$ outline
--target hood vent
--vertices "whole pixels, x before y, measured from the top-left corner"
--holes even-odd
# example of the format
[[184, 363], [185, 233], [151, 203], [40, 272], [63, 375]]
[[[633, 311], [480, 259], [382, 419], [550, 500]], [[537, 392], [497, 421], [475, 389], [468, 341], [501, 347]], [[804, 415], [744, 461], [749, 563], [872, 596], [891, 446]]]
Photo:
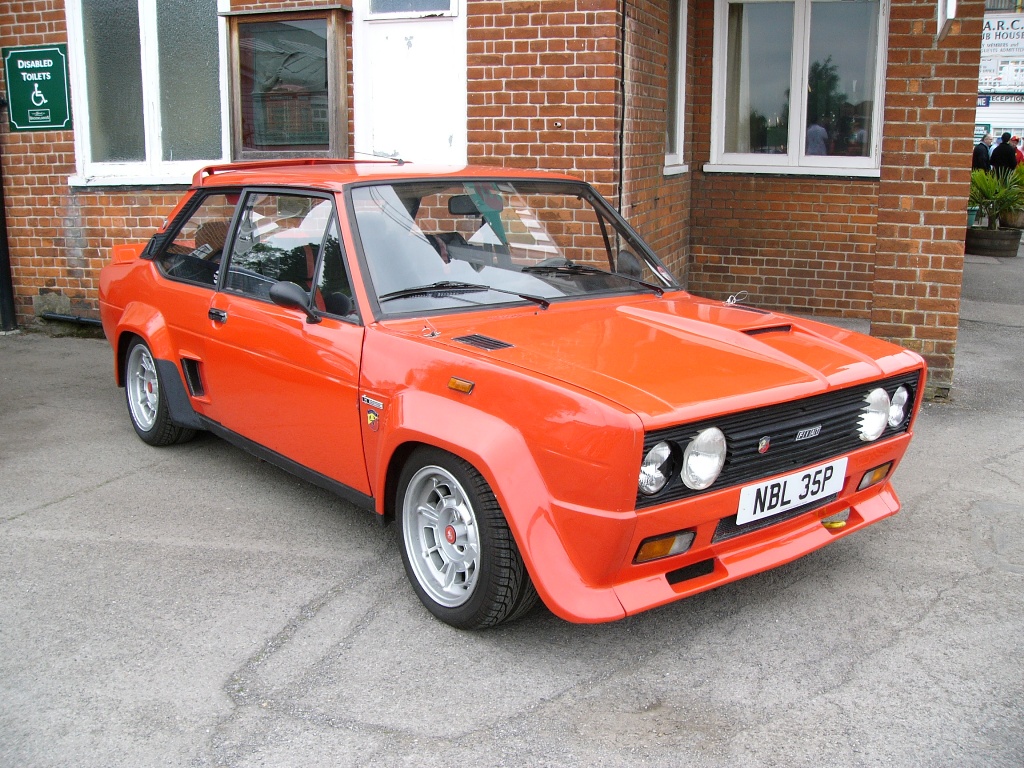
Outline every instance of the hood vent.
[[790, 333], [792, 330], [792, 326], [788, 324], [782, 324], [784, 325], [769, 326], [747, 329], [743, 331], [745, 334], [752, 336], [770, 333]]
[[487, 336], [475, 334], [459, 337], [455, 337], [454, 340], [472, 346], [486, 350], [491, 351], [508, 348], [510, 348], [514, 345]]

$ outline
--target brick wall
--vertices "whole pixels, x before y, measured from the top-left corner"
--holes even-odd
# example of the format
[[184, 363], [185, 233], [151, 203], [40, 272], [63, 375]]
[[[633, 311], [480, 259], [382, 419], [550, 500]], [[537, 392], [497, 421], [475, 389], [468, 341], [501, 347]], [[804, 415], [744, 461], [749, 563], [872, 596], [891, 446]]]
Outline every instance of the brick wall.
[[468, 3], [468, 153], [470, 162], [574, 173], [597, 185], [603, 194], [615, 200], [618, 191], [618, 93], [619, 85], [617, 0], [548, 0], [531, 2], [494, 0]]
[[[675, 54], [669, 51], [668, 35], [671, 5], [667, 0], [633, 0], [625, 5], [625, 63], [624, 180], [621, 212], [652, 246], [669, 268], [681, 279], [685, 278], [689, 235], [690, 178], [686, 173], [666, 176], [664, 172], [668, 57]], [[690, 141], [683, 144], [684, 159], [690, 160]], [[686, 41], [687, 54], [692, 57], [692, 38]], [[689, 103], [680, 104], [680, 112], [685, 115]], [[684, 77], [690, 66], [679, 69]]]
[[[685, 271], [689, 192], [687, 176], [663, 176], [668, 8], [668, 0], [643, 0], [627, 3], [624, 38], [620, 0], [550, 0], [527, 2], [509, 0], [468, 4], [469, 158], [472, 162], [573, 173], [596, 185], [651, 243], [677, 275]], [[625, 115], [619, 108], [625, 90]]]
[[876, 227], [875, 206], [878, 182], [862, 180], [708, 174], [695, 173], [692, 257], [688, 285], [695, 293], [722, 298], [746, 289], [750, 302], [758, 306], [827, 316], [870, 317]]
[[983, 2], [959, 2], [957, 20], [951, 23], [943, 39], [935, 35], [934, 7], [908, 0], [893, 0], [889, 25], [889, 54], [881, 178], [877, 205], [878, 231], [871, 317], [873, 334], [897, 341], [923, 354], [929, 362], [929, 393], [944, 397], [952, 383], [962, 277], [968, 187], [980, 56], [980, 39], [984, 9]]

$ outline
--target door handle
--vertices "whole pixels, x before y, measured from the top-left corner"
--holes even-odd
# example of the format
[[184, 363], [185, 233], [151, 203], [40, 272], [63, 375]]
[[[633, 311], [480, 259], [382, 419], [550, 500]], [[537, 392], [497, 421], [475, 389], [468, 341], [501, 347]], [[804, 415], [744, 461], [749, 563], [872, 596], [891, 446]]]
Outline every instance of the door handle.
[[224, 323], [228, 320], [228, 315], [226, 311], [219, 309], [211, 308], [208, 312], [209, 319], [219, 323]]

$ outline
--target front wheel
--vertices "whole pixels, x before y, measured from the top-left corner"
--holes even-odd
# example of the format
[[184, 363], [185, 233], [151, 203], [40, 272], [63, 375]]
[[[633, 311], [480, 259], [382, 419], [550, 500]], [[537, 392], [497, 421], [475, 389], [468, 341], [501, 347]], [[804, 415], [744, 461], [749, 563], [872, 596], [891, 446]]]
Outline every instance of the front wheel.
[[536, 604], [538, 597], [498, 502], [486, 481], [472, 466], [457, 457], [435, 448], [421, 448], [412, 454], [400, 475], [395, 512], [401, 528], [402, 555], [407, 574], [420, 600], [435, 617], [459, 629], [482, 629], [523, 616]]
[[128, 349], [124, 375], [126, 396], [129, 414], [135, 431], [142, 440], [151, 446], [164, 446], [188, 440], [195, 436], [195, 431], [175, 425], [170, 418], [166, 401], [161, 392], [162, 384], [154, 359], [146, 343], [137, 337]]

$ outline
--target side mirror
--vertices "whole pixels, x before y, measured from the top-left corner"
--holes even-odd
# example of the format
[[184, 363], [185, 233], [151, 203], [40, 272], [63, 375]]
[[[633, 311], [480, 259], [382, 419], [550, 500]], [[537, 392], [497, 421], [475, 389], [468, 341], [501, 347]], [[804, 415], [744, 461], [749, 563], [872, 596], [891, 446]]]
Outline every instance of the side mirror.
[[308, 324], [320, 323], [323, 318], [309, 307], [309, 296], [298, 284], [288, 281], [278, 281], [269, 288], [269, 297], [276, 304], [283, 307], [296, 309], [305, 312]]

